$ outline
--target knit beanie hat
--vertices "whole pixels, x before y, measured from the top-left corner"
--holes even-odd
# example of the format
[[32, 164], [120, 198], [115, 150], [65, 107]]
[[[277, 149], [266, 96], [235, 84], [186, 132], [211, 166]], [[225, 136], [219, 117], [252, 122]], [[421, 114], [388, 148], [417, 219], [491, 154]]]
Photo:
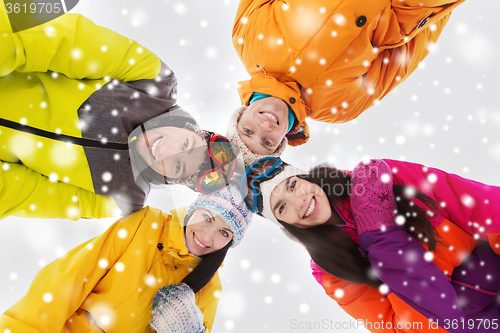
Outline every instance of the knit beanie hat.
[[223, 219], [227, 223], [233, 234], [233, 242], [231, 247], [237, 246], [241, 241], [251, 221], [252, 213], [247, 207], [237, 187], [233, 185], [227, 185], [222, 188], [214, 192], [206, 194], [200, 194], [196, 200], [187, 208], [187, 216], [191, 216], [197, 208], [204, 208], [209, 210]]
[[[283, 170], [279, 171], [270, 179], [260, 182], [256, 189], [250, 188], [245, 188], [249, 185], [246, 179], [241, 183], [246, 185], [244, 189], [242, 186], [242, 190], [246, 195], [246, 201], [249, 207], [252, 207], [255, 195], [259, 196], [262, 200], [262, 211], [258, 212], [258, 214], [271, 221], [281, 226], [277, 219], [275, 218], [270, 201], [271, 194], [275, 187], [285, 180], [293, 176], [302, 175], [306, 175], [307, 172], [285, 163]], [[247, 170], [246, 174], [249, 174], [248, 169], [253, 169], [258, 168], [259, 161], [252, 164]], [[265, 169], [261, 171], [264, 173]]]
[[231, 144], [231, 147], [236, 156], [241, 158], [244, 162], [246, 168], [251, 164], [256, 161], [268, 156], [275, 157], [280, 157], [286, 147], [287, 141], [286, 135], [283, 139], [279, 145], [274, 153], [269, 155], [263, 155], [255, 154], [249, 150], [239, 135], [237, 129], [237, 125], [243, 113], [247, 108], [247, 106], [242, 106], [235, 111], [232, 115], [229, 122], [226, 136], [229, 140]]

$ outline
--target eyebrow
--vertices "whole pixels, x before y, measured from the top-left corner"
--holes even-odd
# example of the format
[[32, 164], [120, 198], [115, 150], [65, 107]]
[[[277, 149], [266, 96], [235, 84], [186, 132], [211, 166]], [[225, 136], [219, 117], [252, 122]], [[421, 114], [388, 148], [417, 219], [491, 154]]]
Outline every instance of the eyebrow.
[[[191, 143], [191, 147], [188, 150], [188, 154], [190, 155], [194, 152], [194, 148], [195, 140], [193, 135], [190, 139]], [[186, 178], [186, 164], [184, 161], [182, 164], [182, 174], [181, 178]]]
[[285, 189], [287, 193], [288, 191], [290, 180], [292, 177], [288, 177], [290, 178], [287, 178], [285, 184]]
[[[283, 200], [279, 200], [273, 208], [274, 213], [275, 212], [277, 208], [281, 205], [282, 201]], [[288, 190], [288, 188], [290, 180], [291, 177], [290, 177], [286, 179], [285, 188], [287, 192]]]
[[214, 218], [212, 211], [210, 211], [210, 210], [206, 208], [202, 208], [203, 212], [204, 210], [206, 214], [209, 215], [211, 220], [215, 219]]
[[275, 152], [273, 151], [276, 150], [266, 145], [261, 141], [261, 146], [263, 146], [267, 150], [271, 152]]
[[273, 209], [273, 210], [275, 213], [277, 209], [278, 209], [282, 202], [282, 200], [279, 200], [276, 204]]

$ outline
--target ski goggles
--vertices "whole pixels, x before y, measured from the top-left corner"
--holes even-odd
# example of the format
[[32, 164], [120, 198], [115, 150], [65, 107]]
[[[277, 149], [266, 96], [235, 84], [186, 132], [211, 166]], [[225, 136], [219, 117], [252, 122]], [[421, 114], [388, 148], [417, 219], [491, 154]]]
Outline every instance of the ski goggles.
[[248, 192], [251, 193], [251, 197], [245, 200], [249, 209], [255, 213], [261, 213], [263, 210], [263, 199], [260, 184], [274, 178], [276, 174], [282, 172], [287, 164], [280, 159], [275, 157], [266, 157], [251, 164], [246, 170], [241, 182], [240, 189], [242, 193], [245, 193], [245, 187], [248, 187]]
[[208, 152], [206, 161], [202, 171], [197, 175], [198, 179], [193, 188], [196, 192], [209, 193], [217, 190], [226, 185], [234, 173], [236, 165], [236, 160], [229, 141], [226, 137], [219, 135], [215, 133], [211, 133], [207, 140]]

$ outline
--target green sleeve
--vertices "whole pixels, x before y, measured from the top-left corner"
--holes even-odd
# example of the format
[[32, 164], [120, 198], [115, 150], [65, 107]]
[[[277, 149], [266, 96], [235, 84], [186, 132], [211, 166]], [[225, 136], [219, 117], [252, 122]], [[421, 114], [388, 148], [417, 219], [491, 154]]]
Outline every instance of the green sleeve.
[[10, 215], [25, 217], [48, 218], [58, 218], [76, 220], [80, 218], [101, 218], [121, 215], [118, 207], [113, 198], [102, 196], [75, 186], [58, 181], [53, 182], [47, 177], [26, 167], [22, 164], [10, 163], [0, 161], [1, 165], [0, 172], [0, 219]]
[[56, 19], [33, 28], [13, 33], [7, 15], [3, 0], [0, 0], [0, 63], [0, 76], [5, 76], [13, 71], [30, 72], [41, 72], [52, 71], [61, 73], [73, 79], [98, 79], [107, 77], [127, 82], [142, 79], [154, 79], [159, 72], [161, 64], [160, 59], [153, 53], [136, 42], [106, 28], [98, 26], [88, 19], [78, 14], [65, 14]]

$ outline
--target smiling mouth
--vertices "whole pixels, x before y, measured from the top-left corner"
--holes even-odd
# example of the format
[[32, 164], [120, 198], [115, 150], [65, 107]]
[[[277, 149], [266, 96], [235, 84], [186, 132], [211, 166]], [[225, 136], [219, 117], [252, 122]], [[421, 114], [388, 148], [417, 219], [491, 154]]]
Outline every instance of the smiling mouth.
[[150, 150], [151, 148], [151, 153], [156, 161], [156, 152], [157, 154], [156, 150], [158, 145], [161, 140], [161, 137], [159, 138], [153, 142], [153, 145], [152, 143]]
[[316, 201], [315, 197], [312, 197], [312, 199], [308, 208], [305, 213], [303, 217], [306, 218], [310, 216], [315, 210], [316, 206]]
[[273, 114], [269, 112], [267, 112], [263, 111], [265, 112], [260, 112], [260, 114], [269, 119], [278, 125], [279, 125], [279, 121], [277, 117]]
[[199, 247], [203, 248], [207, 248], [209, 246], [206, 246], [197, 239], [196, 235], [193, 234], [193, 237], [194, 241]]

